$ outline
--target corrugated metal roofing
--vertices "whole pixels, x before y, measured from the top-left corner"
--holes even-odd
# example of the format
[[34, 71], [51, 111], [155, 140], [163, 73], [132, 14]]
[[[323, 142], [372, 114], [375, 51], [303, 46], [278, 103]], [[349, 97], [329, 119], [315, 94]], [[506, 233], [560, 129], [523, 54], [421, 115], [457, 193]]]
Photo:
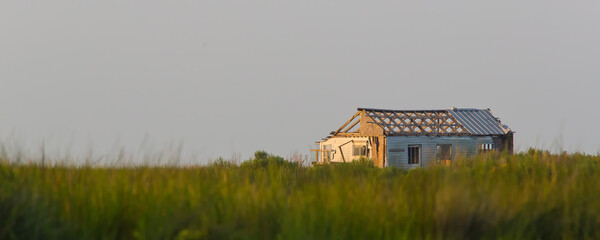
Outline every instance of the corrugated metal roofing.
[[458, 109], [454, 108], [447, 111], [471, 133], [471, 134], [476, 135], [502, 135], [510, 132], [510, 129], [506, 128], [501, 124], [499, 120], [494, 117], [491, 113], [489, 109]]

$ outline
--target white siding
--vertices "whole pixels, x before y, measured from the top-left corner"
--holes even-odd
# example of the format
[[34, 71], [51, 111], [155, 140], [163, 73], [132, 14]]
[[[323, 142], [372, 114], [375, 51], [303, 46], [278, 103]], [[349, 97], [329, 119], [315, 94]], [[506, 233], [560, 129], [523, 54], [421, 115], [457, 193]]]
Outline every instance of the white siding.
[[[353, 145], [366, 145], [368, 150], [368, 155], [367, 157], [371, 158], [371, 147], [367, 137], [334, 137], [320, 143], [320, 149], [325, 149], [325, 145], [331, 145], [332, 150], [333, 149], [331, 162], [343, 162], [345, 157], [345, 161], [351, 161], [356, 160], [360, 157], [352, 157], [353, 151]], [[340, 146], [344, 156], [343, 159], [340, 150]]]

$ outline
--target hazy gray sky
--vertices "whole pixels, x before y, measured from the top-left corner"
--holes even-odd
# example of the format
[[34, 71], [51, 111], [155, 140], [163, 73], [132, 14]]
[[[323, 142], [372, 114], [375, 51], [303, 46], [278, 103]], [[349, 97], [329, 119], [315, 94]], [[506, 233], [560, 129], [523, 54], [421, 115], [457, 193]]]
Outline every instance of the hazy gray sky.
[[491, 108], [493, 113], [517, 132], [515, 138], [516, 149], [524, 150], [531, 146], [597, 153], [600, 149], [600, 103], [600, 1], [360, 1], [112, 1], [3, 1], [0, 6], [0, 134], [4, 142], [18, 142], [23, 149], [36, 149], [43, 141], [47, 147], [55, 150], [109, 152], [120, 146], [133, 153], [141, 146], [158, 149], [183, 142], [183, 152], [204, 159], [240, 153], [244, 159], [260, 148], [283, 156], [295, 150], [307, 153], [314, 143], [344, 122], [360, 107], [403, 109], [442, 109], [452, 107]]

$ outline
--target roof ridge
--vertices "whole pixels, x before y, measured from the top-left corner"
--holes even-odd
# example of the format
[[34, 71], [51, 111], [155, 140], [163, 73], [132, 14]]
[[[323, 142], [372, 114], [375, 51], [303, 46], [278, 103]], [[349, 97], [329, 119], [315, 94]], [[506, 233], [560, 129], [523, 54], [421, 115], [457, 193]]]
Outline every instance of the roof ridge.
[[449, 109], [436, 109], [422, 110], [424, 109], [416, 110], [406, 109], [402, 110], [386, 109], [368, 108], [357, 108], [357, 111], [364, 111], [362, 110], [369, 111], [388, 112], [438, 112], [449, 111]]
[[393, 112], [432, 112], [453, 111], [490, 111], [491, 114], [491, 112], [490, 108], [464, 108], [452, 107], [448, 109], [389, 109], [369, 108], [365, 108], [359, 107], [358, 106], [357, 111], [363, 111], [363, 110], [368, 111], [372, 111]]

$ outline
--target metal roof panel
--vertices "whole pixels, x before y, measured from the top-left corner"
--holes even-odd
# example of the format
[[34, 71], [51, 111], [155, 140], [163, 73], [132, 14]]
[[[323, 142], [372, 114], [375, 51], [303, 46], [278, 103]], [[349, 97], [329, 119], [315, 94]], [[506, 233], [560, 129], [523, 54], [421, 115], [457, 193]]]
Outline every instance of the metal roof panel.
[[510, 129], [506, 129], [502, 127], [501, 123], [494, 117], [488, 109], [450, 109], [449, 112], [454, 117], [474, 135], [502, 135], [510, 132]]

